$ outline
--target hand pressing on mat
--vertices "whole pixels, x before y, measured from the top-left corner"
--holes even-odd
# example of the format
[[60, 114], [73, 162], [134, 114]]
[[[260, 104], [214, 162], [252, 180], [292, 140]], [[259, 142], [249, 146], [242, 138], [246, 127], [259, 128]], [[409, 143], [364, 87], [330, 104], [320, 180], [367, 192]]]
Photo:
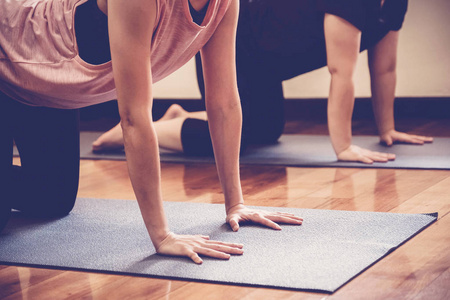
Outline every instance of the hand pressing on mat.
[[303, 219], [294, 215], [294, 214], [278, 212], [272, 212], [268, 211], [251, 209], [246, 207], [242, 204], [239, 204], [228, 209], [226, 221], [231, 227], [233, 231], [238, 231], [239, 227], [239, 223], [247, 222], [251, 222], [260, 224], [276, 230], [281, 230], [281, 227], [277, 223], [291, 224], [296, 225], [302, 225]]
[[360, 162], [368, 164], [372, 164], [374, 162], [387, 162], [395, 159], [395, 154], [388, 153], [384, 153], [372, 151], [355, 145], [351, 145], [350, 147], [339, 153], [337, 155], [339, 161], [353, 161]]
[[429, 143], [433, 142], [433, 138], [431, 137], [417, 135], [409, 134], [397, 131], [393, 129], [385, 133], [380, 135], [380, 143], [381, 143], [387, 146], [391, 146], [395, 143], [404, 143], [411, 144], [422, 145], [425, 143]]
[[188, 257], [198, 264], [203, 262], [199, 255], [228, 260], [232, 254], [235, 255], [239, 255], [243, 254], [243, 244], [222, 242], [218, 241], [210, 240], [208, 236], [198, 235], [178, 235], [171, 232], [167, 236], [156, 248], [158, 254], [174, 256], [184, 256]]

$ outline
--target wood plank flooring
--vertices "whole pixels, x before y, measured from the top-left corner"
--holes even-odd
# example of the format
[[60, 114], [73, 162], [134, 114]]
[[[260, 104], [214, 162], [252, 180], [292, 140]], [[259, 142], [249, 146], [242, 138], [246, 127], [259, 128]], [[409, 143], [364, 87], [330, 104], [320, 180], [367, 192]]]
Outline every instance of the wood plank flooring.
[[[298, 168], [270, 166], [241, 166], [242, 183], [246, 201], [248, 205], [312, 208], [342, 210], [408, 213], [439, 212], [439, 220], [408, 242], [331, 295], [288, 290], [245, 287], [184, 281], [147, 278], [94, 273], [7, 266], [0, 266], [0, 299], [211, 299], [411, 299], [450, 299], [450, 171], [427, 170], [334, 168]], [[215, 203], [224, 203], [215, 168], [211, 165], [162, 164], [162, 182], [163, 194], [166, 201], [177, 201]], [[135, 200], [129, 179], [125, 162], [115, 161], [98, 161], [82, 160], [79, 197], [113, 198]], [[450, 122], [446, 120], [405, 120], [400, 126], [422, 134], [438, 136], [450, 136]], [[288, 122], [286, 133], [326, 133], [326, 125], [308, 122]], [[363, 122], [356, 122], [354, 133], [374, 134], [373, 126]]]

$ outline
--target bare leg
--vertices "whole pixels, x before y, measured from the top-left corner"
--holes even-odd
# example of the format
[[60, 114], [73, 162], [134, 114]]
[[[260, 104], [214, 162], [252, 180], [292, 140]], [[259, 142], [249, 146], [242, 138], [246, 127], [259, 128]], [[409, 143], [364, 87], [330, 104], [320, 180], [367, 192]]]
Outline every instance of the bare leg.
[[[202, 111], [198, 112], [188, 112], [177, 104], [172, 104], [163, 116], [163, 117], [154, 123], [155, 128], [158, 139], [159, 145], [162, 148], [182, 152], [181, 135], [181, 128], [185, 119], [188, 118], [195, 118], [205, 120], [207, 120], [206, 112]], [[120, 123], [99, 137], [92, 145], [94, 151], [109, 151], [122, 149], [124, 145], [122, 129]]]
[[395, 155], [375, 152], [352, 145], [352, 137], [351, 124], [354, 101], [354, 89], [353, 76], [360, 48], [361, 33], [357, 28], [347, 21], [334, 15], [326, 14], [324, 22], [324, 29], [326, 44], [328, 69], [331, 75], [331, 81], [328, 105], [328, 124], [332, 145], [339, 160], [350, 161], [358, 161], [371, 164], [375, 161], [384, 162], [395, 158]]
[[172, 119], [188, 114], [189, 113], [180, 106], [181, 105], [176, 104], [172, 104], [167, 110], [164, 114], [158, 121], [164, 121]]
[[326, 14], [324, 22], [324, 27], [326, 43], [328, 69], [331, 76], [331, 80], [328, 103], [328, 124], [330, 136], [336, 154], [339, 154], [351, 146], [352, 133], [351, 130], [351, 121], [354, 103], [354, 86], [353, 77], [359, 52], [361, 36], [361, 32], [349, 22], [339, 17], [330, 14]]
[[401, 142], [417, 144], [422, 144], [426, 142], [432, 142], [432, 137], [427, 137], [407, 134], [395, 131], [394, 112], [394, 106], [396, 79], [396, 63], [397, 57], [398, 31], [391, 31], [378, 43], [368, 51], [369, 56], [369, 66], [371, 78], [372, 104], [381, 142], [389, 146], [396, 142]]

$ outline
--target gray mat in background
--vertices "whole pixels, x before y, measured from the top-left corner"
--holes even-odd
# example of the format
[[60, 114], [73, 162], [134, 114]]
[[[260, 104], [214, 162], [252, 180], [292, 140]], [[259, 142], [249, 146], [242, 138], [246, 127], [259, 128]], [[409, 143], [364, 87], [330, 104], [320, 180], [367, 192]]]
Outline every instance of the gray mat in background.
[[[283, 135], [280, 139], [278, 144], [255, 147], [251, 147], [242, 155], [240, 160], [242, 164], [297, 166], [324, 167], [350, 167], [383, 168], [428, 169], [450, 169], [450, 138], [435, 138], [433, 143], [422, 145], [397, 144], [391, 147], [380, 146], [378, 136], [354, 136], [353, 140], [356, 145], [380, 152], [391, 152], [397, 155], [396, 160], [385, 163], [366, 164], [353, 162], [337, 162], [328, 136], [318, 135]], [[98, 132], [81, 132], [81, 158], [90, 159], [100, 159], [125, 160], [125, 155], [123, 151], [103, 153], [93, 153], [91, 144], [102, 134]], [[200, 157], [188, 156], [178, 153], [161, 150], [161, 162], [191, 163], [214, 163], [213, 157]]]
[[232, 256], [229, 261], [225, 261], [205, 258], [203, 265], [196, 265], [186, 258], [161, 256], [156, 254], [143, 224], [136, 201], [79, 198], [71, 215], [63, 218], [49, 221], [26, 219], [16, 213], [0, 237], [0, 262], [6, 264], [92, 271], [232, 284], [293, 289], [332, 293], [340, 287], [435, 221], [438, 214], [405, 214], [264, 207], [264, 209], [291, 212], [304, 217], [304, 224], [300, 226], [283, 225], [282, 232], [250, 225], [242, 226], [236, 234], [224, 222], [224, 206], [219, 204], [168, 202], [164, 204], [171, 228], [174, 232], [188, 234], [208, 234], [212, 239], [244, 243], [244, 255]]

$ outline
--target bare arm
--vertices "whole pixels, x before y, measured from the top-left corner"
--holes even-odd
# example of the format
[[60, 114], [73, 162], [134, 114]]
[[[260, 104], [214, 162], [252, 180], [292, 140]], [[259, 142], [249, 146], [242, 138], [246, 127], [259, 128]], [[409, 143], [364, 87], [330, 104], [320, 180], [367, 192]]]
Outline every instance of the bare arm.
[[375, 46], [368, 50], [369, 58], [369, 66], [371, 78], [372, 102], [376, 121], [380, 137], [381, 142], [389, 146], [396, 142], [401, 142], [417, 144], [422, 144], [426, 142], [432, 142], [432, 138], [423, 136], [412, 135], [396, 131], [394, 119], [394, 106], [396, 79], [396, 72], [397, 50], [399, 31], [391, 31], [379, 42]]
[[206, 106], [210, 129], [219, 177], [224, 193], [227, 208], [231, 207], [243, 202], [242, 189], [241, 189], [239, 173], [239, 158], [242, 116], [237, 86], [235, 63], [235, 34], [237, 23], [238, 9], [237, 5], [238, 1], [234, 1], [210, 41], [205, 45], [201, 51], [205, 84]]
[[169, 233], [167, 222], [163, 209], [160, 182], [160, 168], [157, 141], [151, 117], [152, 95], [151, 63], [150, 59], [151, 49], [151, 38], [156, 16], [156, 1], [118, 0], [108, 1], [108, 21], [113, 68], [125, 147], [130, 178], [148, 231], [154, 245], [158, 245]]
[[199, 254], [220, 258], [228, 259], [230, 254], [242, 254], [242, 245], [209, 241], [207, 236], [180, 236], [170, 232], [164, 211], [161, 190], [160, 166], [157, 140], [152, 119], [150, 114], [153, 98], [152, 94], [151, 61], [151, 42], [156, 14], [156, 1], [140, 0], [113, 0], [108, 2], [108, 21], [114, 76], [117, 91], [118, 101], [129, 173], [130, 177], [146, 228], [157, 251], [162, 254], [188, 256], [197, 263], [202, 263]]
[[275, 222], [295, 224], [301, 224], [302, 219], [291, 214], [273, 213], [252, 210], [245, 207], [241, 188], [239, 172], [239, 157], [242, 117], [236, 77], [235, 56], [235, 39], [238, 14], [238, 1], [234, 0], [214, 35], [201, 51], [205, 83], [206, 105], [210, 129], [219, 177], [224, 193], [227, 216], [227, 221], [235, 232], [239, 227], [239, 222], [249, 221], [256, 222], [275, 229], [281, 229]]

